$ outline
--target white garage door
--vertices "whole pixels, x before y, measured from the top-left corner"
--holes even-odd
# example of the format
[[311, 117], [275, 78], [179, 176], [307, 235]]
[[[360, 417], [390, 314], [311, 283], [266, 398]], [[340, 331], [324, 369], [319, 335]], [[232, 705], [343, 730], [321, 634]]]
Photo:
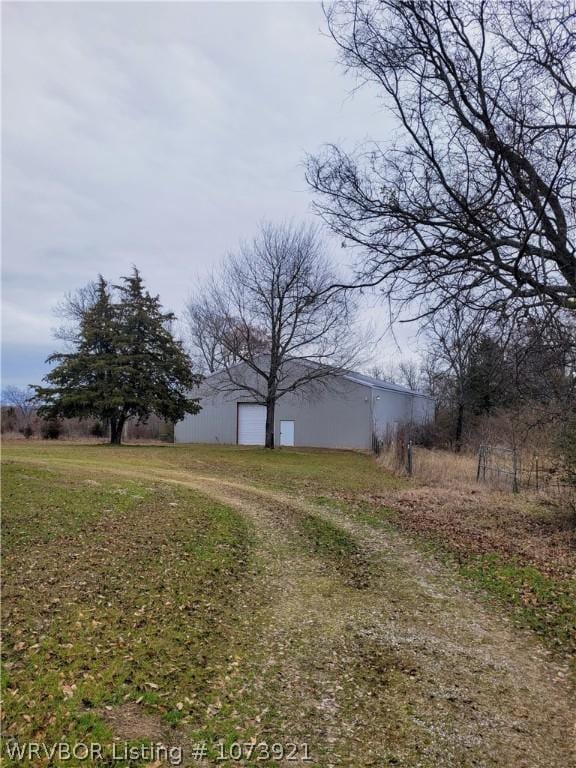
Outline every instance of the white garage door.
[[265, 445], [266, 406], [254, 404], [238, 404], [238, 444], [243, 445]]

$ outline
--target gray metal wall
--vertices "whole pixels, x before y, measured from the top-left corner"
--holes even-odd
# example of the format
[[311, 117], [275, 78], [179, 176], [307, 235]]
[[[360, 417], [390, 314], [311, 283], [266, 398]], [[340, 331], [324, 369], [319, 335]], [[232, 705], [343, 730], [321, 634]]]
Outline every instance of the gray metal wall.
[[[372, 425], [370, 389], [355, 383], [339, 378], [328, 383], [318, 384], [284, 396], [277, 403], [275, 418], [275, 441], [279, 446], [280, 420], [295, 420], [295, 446], [362, 449], [371, 447]], [[233, 444], [237, 443], [237, 403], [256, 401], [246, 393], [230, 394], [217, 393], [201, 399], [202, 409], [199, 414], [188, 416], [175, 426], [175, 443], [212, 443]]]
[[[408, 422], [421, 423], [434, 417], [434, 402], [429, 398], [386, 390], [376, 389], [339, 377], [333, 377], [284, 396], [277, 402], [275, 424], [275, 442], [279, 445], [281, 419], [295, 420], [294, 446], [360, 449], [371, 449], [373, 432], [382, 437], [394, 425]], [[237, 444], [237, 404], [244, 402], [258, 402], [246, 392], [218, 393], [205, 385], [201, 402], [202, 408], [199, 414], [188, 416], [175, 426], [175, 443], [210, 443]]]
[[374, 433], [379, 437], [384, 437], [388, 430], [392, 430], [401, 424], [421, 424], [429, 422], [434, 419], [435, 404], [433, 399], [426, 396], [396, 392], [391, 390], [373, 389], [372, 394]]

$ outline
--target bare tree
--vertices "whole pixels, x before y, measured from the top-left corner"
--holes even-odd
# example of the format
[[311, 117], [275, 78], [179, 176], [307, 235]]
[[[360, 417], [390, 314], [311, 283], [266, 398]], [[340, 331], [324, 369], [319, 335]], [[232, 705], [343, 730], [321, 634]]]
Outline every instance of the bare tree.
[[405, 360], [401, 360], [398, 365], [399, 379], [400, 384], [407, 387], [415, 392], [420, 388], [421, 376], [420, 366], [413, 359], [407, 359]]
[[461, 302], [456, 302], [441, 309], [430, 318], [422, 333], [429, 346], [424, 369], [430, 394], [434, 396], [441, 411], [453, 424], [453, 441], [456, 451], [461, 449], [465, 423], [471, 420], [476, 426], [489, 423], [486, 419], [495, 419], [514, 440], [514, 445], [527, 438], [531, 431], [565, 421], [574, 410], [576, 399], [576, 357], [575, 328], [571, 313], [560, 313], [554, 318], [514, 317], [507, 320], [468, 308], [465, 299]]
[[[456, 411], [454, 431], [454, 445], [456, 453], [461, 451], [466, 408], [469, 404], [469, 375], [474, 354], [482, 337], [488, 331], [487, 316], [483, 313], [466, 308], [464, 303], [457, 302], [446, 306], [432, 315], [424, 331], [429, 347], [429, 351], [425, 367], [430, 387], [437, 398], [439, 394], [453, 403]], [[490, 376], [490, 372], [486, 370], [486, 376]]]
[[238, 253], [227, 258], [220, 273], [212, 278], [188, 307], [191, 336], [208, 369], [222, 368], [222, 374], [211, 379], [213, 386], [220, 391], [233, 393], [246, 392], [255, 400], [266, 405], [266, 448], [274, 448], [274, 422], [276, 403], [286, 394], [322, 382], [350, 365], [358, 352], [351, 336], [351, 325], [355, 307], [345, 293], [326, 290], [337, 280], [324, 253], [323, 245], [316, 229], [304, 226], [265, 224], [252, 242], [242, 245]]
[[339, 0], [327, 9], [330, 32], [340, 48], [343, 62], [364, 83], [373, 84], [398, 123], [401, 137], [396, 144], [367, 146], [353, 155], [333, 145], [308, 161], [307, 179], [318, 194], [316, 208], [331, 228], [347, 243], [363, 250], [357, 285], [380, 285], [389, 297], [404, 302], [417, 299], [432, 312], [465, 291], [475, 307], [545, 306], [552, 309], [576, 307], [576, 262], [574, 186], [576, 182], [576, 14], [572, 0], [350, 0]]
[[78, 289], [74, 291], [66, 293], [64, 297], [54, 308], [54, 315], [65, 322], [65, 323], [54, 330], [54, 337], [65, 342], [71, 346], [77, 341], [79, 325], [96, 303], [98, 299], [98, 279], [90, 282]]
[[402, 359], [396, 364], [389, 364], [385, 365], [377, 364], [372, 366], [368, 371], [369, 375], [387, 382], [407, 387], [415, 391], [418, 390], [422, 382], [420, 366], [413, 359]]
[[25, 388], [21, 388], [14, 386], [8, 386], [3, 389], [1, 394], [2, 404], [11, 406], [17, 413], [24, 427], [30, 427], [31, 418], [35, 412], [38, 404], [34, 392], [31, 387]]
[[[571, 420], [576, 407], [576, 327], [572, 313], [562, 313], [545, 323], [532, 318], [516, 320], [506, 340], [505, 357], [503, 371], [495, 372], [505, 377], [508, 394], [507, 415], [513, 431], [520, 441], [527, 439], [530, 432], [549, 425], [560, 427]], [[485, 372], [480, 369], [478, 379], [485, 379]]]
[[368, 370], [368, 375], [374, 378], [394, 384], [398, 383], [397, 378], [398, 373], [396, 367], [392, 364], [379, 364], [379, 363], [371, 366]]
[[222, 345], [221, 340], [225, 332], [227, 321], [226, 317], [220, 313], [218, 301], [212, 302], [215, 297], [206, 293], [191, 298], [185, 310], [185, 319], [188, 331], [188, 337], [191, 343], [191, 356], [198, 370], [204, 374], [209, 375], [229, 365], [237, 362], [234, 354], [228, 355]]

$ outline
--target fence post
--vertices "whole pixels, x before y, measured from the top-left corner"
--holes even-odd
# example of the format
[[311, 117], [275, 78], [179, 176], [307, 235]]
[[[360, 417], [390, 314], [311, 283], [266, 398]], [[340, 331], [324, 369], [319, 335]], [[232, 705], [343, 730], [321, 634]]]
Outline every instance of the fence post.
[[407, 471], [410, 476], [413, 474], [413, 466], [412, 445], [412, 441], [409, 440], [407, 450]]
[[477, 472], [476, 481], [479, 482], [480, 478], [481, 468], [482, 456], [483, 452], [483, 448], [482, 444], [479, 448]]
[[518, 474], [518, 459], [517, 450], [515, 447], [513, 450], [513, 482], [512, 489], [514, 493], [519, 493]]
[[539, 460], [538, 455], [536, 455], [535, 460], [535, 476], [536, 490], [540, 489], [539, 488]]

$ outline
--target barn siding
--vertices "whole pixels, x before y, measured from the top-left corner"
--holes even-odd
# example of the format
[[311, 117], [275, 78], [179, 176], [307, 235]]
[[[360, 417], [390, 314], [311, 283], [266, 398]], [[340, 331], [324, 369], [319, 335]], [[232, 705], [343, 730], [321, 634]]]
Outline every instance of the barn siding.
[[[434, 402], [429, 398], [391, 389], [372, 388], [358, 381], [340, 377], [331, 377], [283, 396], [277, 403], [275, 417], [275, 443], [280, 444], [280, 420], [291, 420], [295, 422], [294, 446], [360, 449], [371, 449], [373, 433], [382, 437], [388, 429], [399, 423], [426, 421], [433, 417]], [[175, 426], [175, 442], [180, 443], [210, 443], [237, 444], [237, 403], [258, 402], [246, 392], [221, 393], [207, 387], [211, 381], [213, 385], [217, 377], [211, 377], [200, 392], [202, 409], [198, 414], [188, 416]], [[248, 371], [246, 381], [254, 386], [253, 374]]]
[[372, 396], [374, 432], [378, 437], [384, 437], [388, 430], [394, 429], [398, 424], [421, 424], [434, 420], [434, 401], [430, 398], [425, 396], [382, 389], [372, 389]]
[[[295, 420], [295, 446], [366, 449], [371, 447], [372, 428], [370, 390], [359, 384], [340, 379], [330, 384], [318, 385], [285, 395], [277, 403], [275, 425], [275, 441], [279, 446], [280, 420]], [[188, 416], [175, 427], [175, 441], [179, 443], [198, 442], [232, 444], [237, 443], [237, 403], [256, 401], [245, 392], [234, 396], [219, 393], [202, 399], [202, 409], [199, 414]]]

